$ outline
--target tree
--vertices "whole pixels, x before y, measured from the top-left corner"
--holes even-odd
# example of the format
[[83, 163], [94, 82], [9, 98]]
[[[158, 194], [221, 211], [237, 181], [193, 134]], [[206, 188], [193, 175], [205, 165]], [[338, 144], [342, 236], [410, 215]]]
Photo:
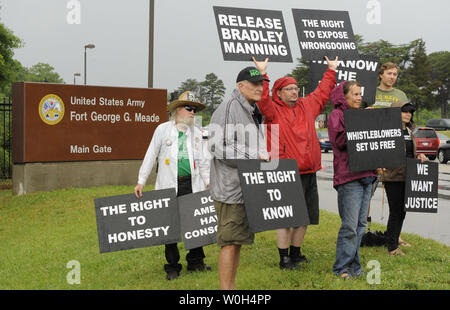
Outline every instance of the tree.
[[186, 81], [182, 82], [179, 88], [174, 91], [169, 93], [169, 100], [172, 101], [177, 99], [179, 95], [186, 91], [191, 91], [195, 94], [199, 101], [205, 104], [206, 108], [202, 111], [198, 113], [198, 116], [202, 117], [202, 127], [208, 124], [211, 117], [212, 113], [217, 107], [221, 102], [226, 90], [223, 81], [217, 77], [217, 75], [213, 73], [210, 73], [205, 76], [205, 81], [199, 82], [195, 79], [188, 78]]
[[205, 80], [200, 83], [200, 97], [202, 101], [206, 106], [205, 113], [211, 113], [218, 107], [221, 102], [226, 90], [223, 81], [219, 79], [214, 73], [210, 73], [205, 76]]
[[11, 82], [11, 77], [15, 71], [14, 70], [15, 63], [13, 59], [14, 53], [14, 49], [22, 46], [23, 44], [21, 40], [13, 34], [13, 32], [6, 27], [0, 22], [0, 93], [4, 93], [4, 88]]
[[37, 82], [58, 83], [64, 83], [64, 81], [54, 69], [51, 65], [44, 63], [39, 62], [28, 69], [27, 80], [33, 82]]
[[441, 118], [447, 118], [448, 114], [448, 106], [450, 99], [450, 52], [446, 51], [441, 51], [433, 53], [428, 56], [431, 66], [431, 82], [434, 92], [436, 100], [437, 105], [441, 108]]

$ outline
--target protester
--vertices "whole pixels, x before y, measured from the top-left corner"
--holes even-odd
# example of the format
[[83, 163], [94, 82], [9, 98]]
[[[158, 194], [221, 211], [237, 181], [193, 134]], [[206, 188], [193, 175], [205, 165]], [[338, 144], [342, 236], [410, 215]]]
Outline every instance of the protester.
[[[273, 101], [270, 96], [269, 83], [265, 81], [261, 101], [257, 103], [265, 117], [265, 124], [267, 124], [267, 145], [272, 158], [279, 158], [296, 159], [301, 179], [311, 226], [319, 224], [319, 200], [316, 176], [316, 172], [321, 168], [321, 150], [315, 127], [315, 120], [328, 102], [330, 94], [336, 83], [337, 56], [334, 62], [325, 57], [328, 64], [328, 68], [316, 90], [304, 98], [299, 98], [298, 94], [299, 88], [296, 80], [291, 77], [283, 77], [276, 80], [272, 89]], [[307, 230], [307, 226], [301, 227], [277, 229], [277, 244], [280, 257], [280, 269], [298, 269], [300, 263], [308, 260], [301, 252], [301, 247]], [[253, 58], [254, 64], [267, 79], [266, 71], [268, 60], [258, 62]], [[273, 135], [279, 138], [277, 144], [271, 149], [272, 125], [278, 126], [278, 134]]]
[[[268, 160], [264, 135], [261, 127], [262, 117], [256, 104], [261, 98], [264, 78], [255, 67], [247, 67], [240, 71], [236, 79], [237, 87], [232, 93], [230, 99], [221, 103], [212, 115], [209, 131], [208, 147], [212, 154], [210, 180], [210, 192], [218, 218], [217, 243], [221, 247], [218, 262], [220, 285], [221, 289], [234, 289], [236, 275], [239, 263], [241, 246], [253, 244], [254, 234], [249, 231], [249, 226], [244, 207], [243, 195], [238, 175], [236, 159], [261, 159]], [[245, 132], [256, 139], [237, 140], [237, 136], [245, 137]]]
[[[393, 87], [397, 80], [399, 71], [399, 68], [397, 64], [390, 62], [386, 62], [380, 66], [378, 73], [379, 81], [379, 86], [377, 87], [375, 101], [374, 105], [371, 107], [380, 108], [386, 108], [390, 107], [392, 103], [404, 102], [408, 101], [406, 94], [402, 91], [398, 89]], [[372, 197], [378, 185], [379, 178], [378, 178], [372, 189]], [[408, 246], [409, 244], [402, 240], [399, 235], [399, 242], [403, 245]]]
[[398, 89], [393, 87], [393, 86], [397, 80], [399, 68], [398, 65], [391, 62], [388, 62], [381, 65], [379, 71], [379, 79], [380, 83], [378, 87], [377, 86], [375, 101], [373, 107], [390, 107], [392, 103], [399, 102], [406, 102], [408, 101], [407, 97], [404, 92]]
[[375, 180], [377, 175], [375, 171], [370, 171], [350, 172], [348, 159], [347, 148], [346, 129], [344, 121], [344, 111], [350, 109], [360, 109], [362, 100], [360, 83], [354, 81], [347, 81], [339, 84], [331, 93], [331, 101], [335, 108], [330, 115], [328, 122], [328, 132], [334, 155], [333, 164], [334, 169], [333, 186], [337, 191], [338, 197], [338, 208], [342, 223], [338, 234], [336, 248], [336, 258], [333, 267], [333, 272], [342, 278], [347, 279], [351, 277], [357, 277], [363, 274], [363, 270], [360, 261], [359, 251], [361, 239], [365, 231], [367, 220], [367, 214], [371, 193], [372, 184]]
[[[406, 167], [397, 167], [395, 168], [385, 169], [380, 180], [384, 183], [389, 205], [389, 216], [385, 235], [389, 256], [404, 256], [404, 252], [397, 246], [402, 243], [402, 239], [399, 239], [404, 219], [406, 214], [404, 200], [405, 202], [405, 185]], [[425, 154], [416, 154], [416, 145], [413, 131], [415, 127], [413, 120], [413, 114], [415, 109], [412, 104], [404, 102], [395, 102], [390, 107], [401, 107], [402, 129], [405, 142], [405, 158], [418, 158], [423, 162], [427, 160]], [[410, 246], [409, 243], [403, 242], [403, 245]]]
[[[205, 108], [203, 104], [196, 101], [195, 96], [192, 92], [188, 91], [180, 95], [178, 99], [169, 104], [168, 110], [171, 114], [171, 120], [161, 124], [156, 128], [142, 164], [139, 171], [138, 183], [133, 191], [138, 198], [142, 197], [142, 190], [156, 161], [158, 163], [155, 190], [173, 188], [177, 191], [177, 196], [203, 191], [209, 184], [209, 159], [206, 155], [207, 145], [203, 142], [201, 130], [194, 125], [194, 117], [195, 113]], [[167, 262], [164, 267], [167, 281], [178, 278], [182, 268], [179, 262], [180, 256], [177, 243], [165, 245], [165, 255]], [[192, 249], [186, 254], [187, 270], [192, 271], [201, 271], [212, 270], [209, 266], [205, 265], [203, 247]]]

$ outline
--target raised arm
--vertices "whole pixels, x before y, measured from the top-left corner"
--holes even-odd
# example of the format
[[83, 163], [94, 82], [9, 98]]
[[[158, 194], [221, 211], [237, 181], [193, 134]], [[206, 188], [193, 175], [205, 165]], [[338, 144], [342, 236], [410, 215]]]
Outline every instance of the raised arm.
[[[265, 117], [267, 121], [271, 122], [274, 118], [276, 112], [270, 95], [269, 82], [263, 80], [263, 91], [261, 99], [257, 104], [261, 112]], [[254, 63], [256, 67], [261, 73], [264, 77], [268, 79], [267, 72], [267, 65], [269, 59], [267, 57], [264, 61], [258, 62], [253, 56], [252, 58]]]

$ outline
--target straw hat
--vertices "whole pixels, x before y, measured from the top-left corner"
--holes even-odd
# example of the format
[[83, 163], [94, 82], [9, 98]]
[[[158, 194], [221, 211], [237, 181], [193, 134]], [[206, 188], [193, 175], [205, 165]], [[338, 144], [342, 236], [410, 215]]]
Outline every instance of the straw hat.
[[199, 111], [203, 110], [206, 106], [203, 104], [197, 101], [197, 99], [194, 93], [190, 91], [186, 91], [179, 96], [178, 99], [172, 102], [168, 105], [167, 109], [171, 114], [177, 107], [188, 105], [194, 107]]

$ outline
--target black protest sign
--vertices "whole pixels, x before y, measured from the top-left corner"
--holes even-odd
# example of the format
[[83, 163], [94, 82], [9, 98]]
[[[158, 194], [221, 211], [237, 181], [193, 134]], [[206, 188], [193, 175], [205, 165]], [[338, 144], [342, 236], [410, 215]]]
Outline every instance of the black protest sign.
[[167, 189], [144, 192], [142, 198], [136, 198], [135, 194], [130, 194], [94, 199], [96, 215], [98, 234], [100, 253], [117, 251], [158, 245], [175, 243], [181, 241], [180, 232], [179, 216], [175, 189]]
[[427, 161], [423, 163], [420, 160], [407, 158], [407, 169], [405, 183], [405, 210], [412, 212], [437, 213], [438, 209], [438, 169], [439, 164], [437, 163]]
[[305, 226], [310, 223], [302, 186], [298, 171], [297, 161], [293, 159], [280, 159], [278, 167], [273, 170], [261, 170], [261, 160], [238, 160], [238, 172], [243, 193], [245, 209], [249, 224], [250, 231], [254, 233], [281, 228], [285, 228]]
[[349, 15], [347, 11], [334, 11], [299, 9], [292, 9], [295, 24], [302, 57], [304, 60], [319, 60], [326, 56], [333, 61], [337, 55], [341, 60], [354, 59], [358, 57], [357, 47], [355, 43], [353, 31]]
[[379, 168], [392, 168], [406, 165], [405, 156], [405, 144], [401, 126], [401, 115], [400, 108], [390, 108], [388, 109], [352, 109], [344, 111], [344, 119], [347, 142], [347, 151], [349, 159], [349, 168], [351, 172], [358, 171], [373, 170]]
[[[344, 81], [355, 80], [361, 84], [361, 89], [363, 98], [363, 102], [367, 103], [367, 105], [372, 105], [375, 101], [376, 90], [378, 82], [378, 69], [380, 62], [379, 56], [361, 55], [357, 58], [343, 61], [339, 60], [338, 63], [338, 68], [336, 71], [336, 80], [338, 84]], [[328, 66], [326, 61], [321, 60], [319, 61], [311, 61], [309, 68], [308, 93], [313, 92], [316, 88], [321, 80]]]
[[191, 194], [179, 196], [178, 201], [180, 216], [181, 232], [185, 249], [191, 249], [211, 244], [216, 243], [217, 239], [216, 235], [217, 229], [217, 217], [213, 203], [213, 201], [210, 196], [209, 190]]
[[269, 56], [271, 62], [292, 62], [292, 58], [288, 41], [286, 29], [281, 11], [238, 8], [213, 6], [221, 46], [224, 60], [241, 61], [251, 61], [253, 55], [258, 60], [262, 60]]

